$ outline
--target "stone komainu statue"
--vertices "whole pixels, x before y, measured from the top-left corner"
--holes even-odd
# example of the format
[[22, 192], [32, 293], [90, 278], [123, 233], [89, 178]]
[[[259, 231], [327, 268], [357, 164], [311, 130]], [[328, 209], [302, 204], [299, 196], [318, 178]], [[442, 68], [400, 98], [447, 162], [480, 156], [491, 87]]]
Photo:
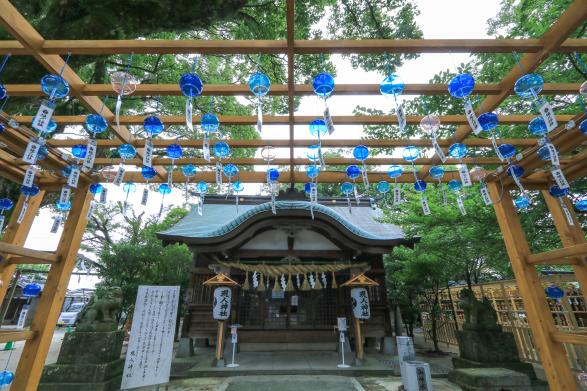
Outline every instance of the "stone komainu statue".
[[101, 291], [99, 295], [94, 295], [85, 307], [80, 314], [80, 320], [76, 331], [113, 331], [117, 330], [116, 314], [120, 311], [122, 303], [122, 290], [118, 287], [113, 287]]
[[468, 289], [463, 289], [459, 294], [460, 301], [459, 302], [460, 307], [463, 309], [465, 317], [464, 329], [482, 329], [486, 330], [501, 329], [497, 322], [497, 315], [490, 302], [487, 298], [483, 298], [483, 300], [479, 301], [472, 290]]

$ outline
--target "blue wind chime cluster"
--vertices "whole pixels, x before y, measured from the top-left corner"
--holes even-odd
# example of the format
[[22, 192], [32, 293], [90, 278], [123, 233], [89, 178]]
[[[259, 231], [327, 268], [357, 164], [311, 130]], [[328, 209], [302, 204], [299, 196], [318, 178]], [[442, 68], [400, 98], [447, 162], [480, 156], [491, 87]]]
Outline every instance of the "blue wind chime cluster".
[[[477, 117], [470, 98], [475, 86], [475, 79], [466, 72], [455, 76], [448, 84], [448, 91], [451, 96], [463, 101], [465, 117], [475, 135], [488, 137], [497, 156], [503, 164], [496, 171], [506, 173], [517, 184], [520, 194], [514, 201], [519, 210], [529, 208], [530, 198], [521, 181], [525, 174], [523, 167], [517, 162], [523, 158], [510, 143], [499, 143], [499, 116], [494, 112], [485, 112]], [[559, 199], [570, 225], [572, 221], [571, 215], [562, 199], [569, 193], [570, 186], [561, 170], [559, 152], [549, 138], [549, 133], [559, 126], [549, 102], [540, 97], [544, 82], [542, 76], [535, 74], [524, 74], [515, 84], [514, 90], [517, 96], [530, 104], [537, 116], [528, 123], [528, 131], [539, 138], [538, 156], [543, 160], [550, 161], [550, 172], [555, 183], [550, 189], [550, 195]], [[58, 100], [67, 99], [70, 87], [62, 75], [69, 60], [68, 56], [59, 74], [47, 74], [40, 80], [44, 97], [32, 122], [36, 135], [28, 144], [22, 160], [28, 165], [20, 191], [26, 197], [17, 222], [23, 222], [29, 198], [38, 194], [40, 190], [35, 181], [39, 167], [37, 163], [49, 154], [44, 142], [57, 128], [57, 124], [52, 117]], [[425, 104], [426, 114], [419, 124], [423, 132], [431, 136], [431, 147], [443, 164], [448, 158], [455, 159], [459, 179], [451, 179], [445, 186], [442, 181], [446, 174], [444, 165], [432, 166], [427, 174], [442, 192], [442, 205], [448, 206], [448, 192], [454, 193], [459, 211], [466, 215], [463, 190], [478, 181], [481, 196], [486, 205], [493, 203], [485, 182], [487, 174], [482, 167], [474, 166], [470, 170], [465, 160], [468, 156], [468, 147], [461, 142], [450, 145], [446, 154], [438, 142], [441, 123], [438, 116], [430, 112]], [[66, 179], [54, 208], [58, 211], [51, 231], [56, 232], [71, 207], [71, 194], [77, 187], [80, 175], [94, 171], [97, 147], [97, 138], [106, 132], [109, 125], [102, 113], [107, 101], [106, 97], [98, 113], [86, 116], [85, 127], [87, 142], [72, 146], [70, 163], [60, 171]], [[334, 77], [325, 70], [323, 58], [323, 70], [312, 79], [314, 94], [324, 102], [323, 116], [310, 122], [309, 131], [315, 142], [306, 153], [309, 162], [305, 170], [308, 180], [303, 188], [309, 198], [312, 218], [318, 199], [318, 181], [320, 174], [326, 167], [321, 141], [335, 130], [327, 102], [336, 87]], [[234, 196], [238, 211], [239, 195], [245, 188], [239, 179], [239, 168], [229, 161], [232, 154], [229, 142], [217, 140], [211, 148], [211, 136], [220, 134], [220, 120], [214, 112], [214, 100], [210, 99], [209, 111], [201, 115], [200, 130], [202, 137], [203, 158], [214, 167], [216, 187], [220, 193], [226, 188], [226, 197]], [[156, 144], [166, 145], [165, 156], [170, 162], [167, 172], [167, 181], [156, 188], [161, 195], [160, 215], [164, 207], [165, 196], [171, 193], [174, 187], [176, 161], [185, 157], [180, 141], [156, 140], [165, 130], [165, 124], [154, 112], [144, 118], [143, 127], [145, 136], [140, 174], [146, 183], [142, 193], [141, 204], [147, 205], [150, 189], [149, 181], [165, 172], [154, 169], [153, 158]], [[398, 179], [411, 171], [414, 180], [413, 189], [420, 194], [422, 210], [426, 216], [431, 213], [426, 194], [428, 184], [420, 178], [415, 163], [422, 155], [421, 148], [407, 145], [401, 153], [406, 165], [391, 165], [386, 173], [393, 182], [379, 181], [374, 185], [379, 199], [386, 203], [388, 193], [393, 193], [393, 206], [400, 206], [404, 201]], [[350, 212], [353, 200], [358, 206], [365, 197], [372, 203], [375, 196], [371, 191], [367, 166], [370, 150], [364, 145], [358, 145], [351, 152], [356, 162], [345, 169], [347, 180], [340, 184], [340, 191], [345, 198]], [[105, 181], [122, 188], [125, 195], [122, 211], [126, 213], [132, 194], [137, 191], [137, 185], [131, 181], [125, 181], [125, 166], [136, 163], [137, 151], [134, 145], [126, 143], [119, 146], [115, 153], [121, 159], [118, 168]], [[194, 132], [193, 116], [194, 100], [202, 94], [205, 85], [196, 72], [199, 60], [196, 56], [189, 72], [182, 75], [179, 81], [180, 92], [185, 96], [185, 127]], [[395, 115], [401, 133], [405, 132], [407, 122], [402, 97], [405, 85], [401, 78], [388, 70], [388, 74], [380, 84], [380, 93], [393, 101]], [[114, 72], [110, 75], [112, 87], [117, 97], [115, 107], [115, 124], [110, 125], [120, 128], [120, 114], [124, 97], [133, 94], [139, 82], [129, 71], [132, 61], [131, 55], [125, 70]], [[271, 89], [271, 80], [258, 66], [248, 80], [248, 86], [256, 101], [257, 131], [263, 132], [263, 101]], [[204, 199], [210, 188], [210, 183], [195, 180], [198, 171], [194, 165], [182, 162], [180, 171], [185, 181], [185, 202], [189, 202], [190, 188], [197, 194], [197, 213], [203, 214]], [[260, 153], [266, 163], [266, 182], [271, 198], [272, 211], [276, 214], [276, 198], [279, 187], [279, 168], [272, 166], [276, 155], [273, 147], [267, 146]], [[101, 204], [107, 202], [107, 186], [94, 182], [89, 190], [98, 197]], [[9, 198], [1, 198], [0, 203], [0, 229], [4, 224], [4, 213], [15, 206]], [[587, 198], [576, 201], [575, 207], [581, 211], [587, 211]], [[9, 98], [6, 90], [0, 83], [0, 98], [3, 106]], [[578, 126], [582, 133], [587, 135], [587, 119]], [[580, 94], [587, 97], [587, 82], [581, 86]], [[95, 200], [91, 202], [87, 217], [92, 214]], [[0, 73], [8, 59], [7, 55], [0, 66]], [[568, 123], [567, 128], [573, 128], [574, 124]]]

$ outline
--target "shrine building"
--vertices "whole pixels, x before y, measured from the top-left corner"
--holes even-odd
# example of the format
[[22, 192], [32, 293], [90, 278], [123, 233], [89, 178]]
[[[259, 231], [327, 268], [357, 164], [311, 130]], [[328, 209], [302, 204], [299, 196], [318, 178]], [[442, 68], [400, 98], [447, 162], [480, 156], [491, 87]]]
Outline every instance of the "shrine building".
[[381, 222], [381, 210], [364, 200], [359, 206], [354, 201], [350, 211], [346, 199], [325, 199], [316, 204], [306, 201], [302, 193], [281, 192], [275, 205], [275, 214], [267, 197], [241, 197], [237, 211], [234, 197], [206, 197], [201, 216], [196, 208], [169, 230], [157, 234], [166, 243], [185, 243], [194, 254], [190, 283], [186, 297], [188, 312], [184, 319], [181, 337], [192, 337], [199, 346], [216, 344], [218, 326], [212, 315], [213, 295], [214, 287], [203, 283], [222, 273], [239, 284], [233, 288], [231, 311], [226, 324], [239, 324], [239, 341], [241, 350], [335, 350], [338, 338], [334, 328], [338, 317], [346, 317], [350, 326], [352, 317], [350, 288], [340, 286], [353, 277], [363, 274], [379, 284], [368, 288], [370, 304], [370, 318], [362, 323], [361, 332], [366, 342], [374, 346], [381, 337], [392, 335], [392, 314], [387, 300], [383, 256], [399, 245], [412, 247], [415, 241], [405, 239], [401, 227]]

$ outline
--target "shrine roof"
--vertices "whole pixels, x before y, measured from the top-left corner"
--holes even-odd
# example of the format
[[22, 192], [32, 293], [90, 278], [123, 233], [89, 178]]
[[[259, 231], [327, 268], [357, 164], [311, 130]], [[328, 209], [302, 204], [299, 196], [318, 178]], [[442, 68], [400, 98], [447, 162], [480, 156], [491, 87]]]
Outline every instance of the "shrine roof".
[[[247, 204], [239, 205], [238, 212], [234, 204], [221, 204], [205, 203], [203, 207], [203, 214], [199, 215], [196, 208], [192, 209], [184, 218], [171, 228], [157, 234], [159, 238], [167, 242], [190, 242], [189, 238], [198, 239], [221, 237], [230, 233], [238, 228], [257, 215], [271, 213], [271, 202], [266, 202], [256, 205]], [[398, 226], [383, 222], [379, 219], [383, 218], [382, 210], [365, 206], [361, 207], [353, 207], [351, 212], [345, 202], [343, 206], [328, 206], [321, 204], [313, 204], [313, 210], [316, 218], [326, 218], [334, 220], [339, 223], [350, 233], [362, 239], [378, 241], [396, 241], [400, 244], [405, 241], [402, 229]], [[307, 217], [311, 222], [311, 202], [296, 200], [294, 201], [276, 201], [276, 217], [287, 211], [307, 211]]]

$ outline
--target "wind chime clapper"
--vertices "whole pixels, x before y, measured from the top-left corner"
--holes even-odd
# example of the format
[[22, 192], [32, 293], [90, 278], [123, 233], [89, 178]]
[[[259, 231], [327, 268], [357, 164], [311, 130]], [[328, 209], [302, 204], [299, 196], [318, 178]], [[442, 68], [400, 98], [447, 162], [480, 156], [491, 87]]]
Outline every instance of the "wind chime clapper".
[[149, 191], [149, 180], [150, 180], [156, 177], [157, 173], [152, 167], [148, 166], [142, 166], [141, 169], [141, 175], [146, 181], [141, 200], [141, 205], [145, 206], [148, 202]]
[[324, 109], [323, 116], [325, 125], [329, 134], [332, 134], [334, 131], [334, 126], [327, 102], [328, 99], [331, 95], [334, 90], [335, 86], [335, 82], [333, 76], [325, 71], [325, 67], [324, 56], [321, 54], [322, 72], [316, 75], [313, 79], [312, 85], [314, 92], [316, 96], [323, 99], [324, 103]]
[[276, 168], [268, 168], [267, 173], [267, 181], [271, 197], [271, 203], [272, 213], [276, 215], [276, 198], [279, 186], [279, 181], [280, 171]]
[[[424, 116], [420, 122], [420, 127], [425, 134], [429, 134], [432, 140], [432, 144], [436, 154], [444, 164], [446, 160], [446, 156], [444, 152], [438, 143], [438, 131], [440, 127], [440, 120], [438, 116], [433, 114], [428, 114]], [[426, 110], [428, 113], [427, 104], [426, 106]]]
[[14, 202], [9, 198], [5, 197], [6, 198], [0, 198], [0, 234], [2, 231], [4, 226], [5, 220], [4, 212], [11, 210], [14, 206]]
[[[182, 93], [186, 98], [185, 117], [186, 126], [189, 132], [193, 132], [193, 99], [201, 94], [203, 90], [203, 83], [199, 76], [195, 73], [198, 62], [198, 56], [194, 56], [191, 73], [186, 73], [181, 76], [179, 82], [179, 86]], [[204, 134], [203, 141], [203, 148], [204, 158], [210, 162], [209, 141], [208, 132], [205, 127], [204, 119], [209, 120], [205, 113], [202, 117], [202, 130]], [[212, 113], [211, 116], [215, 117]]]
[[230, 196], [232, 193], [233, 188], [232, 183], [232, 178], [236, 177], [239, 173], [239, 170], [237, 166], [231, 163], [227, 163], [229, 164], [224, 165], [222, 170], [225, 177], [226, 176], [228, 180], [228, 189], [226, 197]]
[[209, 188], [209, 184], [204, 181], [200, 181], [196, 186], [196, 191], [198, 194], [197, 211], [199, 215], [203, 215], [203, 208], [205, 197], [206, 194]]
[[401, 189], [398, 184], [397, 180], [403, 173], [403, 168], [398, 165], [391, 165], [388, 169], [387, 173], [390, 178], [394, 180], [393, 199], [393, 206], [399, 206], [402, 202], [402, 198]]
[[353, 150], [353, 155], [355, 159], [361, 163], [361, 172], [363, 183], [365, 190], [365, 195], [369, 194], [370, 187], [369, 185], [368, 174], [365, 162], [369, 155], [369, 149], [364, 145], [357, 145]]
[[565, 202], [564, 203], [564, 198], [569, 194], [569, 188], [561, 188], [556, 184], [549, 187], [549, 194], [553, 197], [559, 200], [560, 205], [564, 215], [567, 221], [568, 225], [573, 226], [575, 225], [575, 223], [572, 215]]
[[490, 196], [485, 180], [487, 176], [487, 172], [483, 167], [479, 166], [474, 166], [470, 171], [470, 175], [473, 180], [479, 182], [481, 196], [485, 204], [486, 205], [490, 205], [493, 203]]
[[159, 193], [162, 195], [160, 208], [159, 213], [158, 215], [161, 216], [164, 206], [164, 200], [166, 195], [171, 193], [172, 189], [172, 186], [167, 183], [161, 183], [158, 188]]
[[173, 172], [175, 168], [175, 160], [181, 158], [183, 155], [183, 151], [182, 147], [178, 144], [173, 143], [169, 145], [166, 149], [166, 156], [171, 159], [171, 165], [169, 169], [168, 174], [167, 183], [170, 188], [173, 186]]
[[126, 214], [128, 208], [129, 202], [129, 195], [136, 192], [137, 188], [136, 184], [132, 182], [128, 182], [123, 184], [123, 191], [126, 195], [125, 196], [125, 200], [123, 204], [122, 214]]
[[475, 135], [479, 135], [482, 129], [469, 97], [469, 95], [473, 92], [475, 84], [475, 79], [470, 74], [462, 73], [454, 77], [449, 81], [448, 88], [450, 95], [458, 99], [462, 99], [464, 102], [465, 115], [468, 123]]
[[165, 127], [163, 123], [160, 118], [155, 115], [150, 115], [144, 119], [143, 124], [143, 128], [147, 136], [144, 149], [143, 158], [143, 166], [152, 167], [152, 160], [154, 147], [152, 139], [163, 132]]
[[190, 179], [196, 175], [197, 171], [197, 169], [195, 165], [191, 164], [187, 164], [182, 167], [182, 173], [185, 178], [186, 178], [185, 187], [185, 202], [186, 208], [189, 204], [189, 185]]
[[57, 200], [55, 203], [55, 207], [58, 213], [54, 218], [54, 221], [50, 231], [52, 233], [56, 233], [61, 223], [65, 221], [67, 216], [67, 212], [71, 209], [71, 203], [69, 199], [65, 201]]
[[[346, 174], [349, 179], [351, 179], [352, 183], [352, 192], [354, 196], [355, 200], [358, 206], [360, 203], [360, 198], [356, 183], [355, 180], [361, 176], [361, 170], [358, 166], [354, 165], [351, 165], [346, 168]], [[349, 200], [349, 210], [350, 208], [350, 198]]]
[[463, 163], [462, 159], [466, 157], [468, 151], [466, 145], [462, 143], [455, 143], [450, 146], [448, 150], [449, 156], [455, 159], [458, 159], [459, 163], [457, 166], [458, 172], [463, 186], [467, 187], [472, 186], [472, 182], [470, 177], [469, 170], [467, 164]]
[[418, 178], [417, 171], [415, 167], [414, 162], [418, 159], [420, 155], [420, 151], [417, 147], [413, 146], [408, 146], [403, 149], [402, 155], [403, 159], [411, 164], [415, 182], [414, 183], [414, 188], [417, 192], [421, 193], [421, 202], [422, 208], [424, 215], [428, 215], [431, 213], [425, 192], [427, 185], [425, 181]]
[[399, 101], [398, 103], [398, 97], [402, 94], [404, 90], [405, 84], [399, 76], [395, 74], [391, 74], [388, 68], [388, 74], [380, 84], [380, 92], [383, 96], [388, 97], [393, 97], [395, 105], [395, 111], [401, 133], [405, 132], [406, 124], [406, 117], [403, 105], [403, 102]]
[[465, 208], [461, 190], [463, 189], [463, 183], [459, 180], [455, 179], [448, 181], [447, 187], [452, 191], [456, 193], [457, 207], [458, 205], [459, 210], [462, 215], [467, 215], [466, 210]]
[[219, 188], [220, 193], [222, 188], [223, 182], [223, 177], [222, 179], [223, 170], [222, 159], [230, 156], [231, 151], [229, 146], [225, 141], [220, 141], [215, 143], [213, 147], [213, 153], [216, 159], [217, 159], [215, 167], [215, 177], [216, 183]]
[[433, 179], [438, 181], [438, 186], [441, 190], [442, 194], [442, 204], [443, 206], [447, 206], [447, 194], [446, 189], [443, 185], [441, 181], [444, 176], [445, 172], [445, 171], [444, 167], [440, 166], [434, 166], [430, 168], [429, 172], [429, 176]]
[[125, 164], [127, 160], [135, 159], [136, 155], [136, 149], [130, 144], [123, 144], [118, 147], [117, 152], [121, 160], [117, 171], [112, 183], [116, 186], [120, 186], [123, 182], [125, 171]]
[[317, 137], [317, 144], [309, 147], [315, 150], [315, 153], [312, 158], [308, 157], [313, 161], [319, 163], [322, 170], [326, 169], [325, 161], [324, 161], [321, 144], [322, 137], [328, 133], [328, 128], [325, 120], [321, 119], [316, 119], [311, 122], [309, 126], [309, 130], [311, 135]]
[[129, 72], [129, 70], [132, 62], [133, 54], [130, 54], [125, 71], [118, 71], [111, 73], [110, 77], [112, 89], [117, 93], [117, 99], [115, 109], [115, 118], [117, 129], [120, 129], [120, 115], [122, 103], [122, 97], [130, 95], [135, 92], [137, 86], [141, 82]]
[[315, 164], [306, 166], [306, 174], [310, 181], [310, 182], [305, 184], [304, 188], [305, 192], [309, 195], [310, 199], [310, 211], [313, 220], [314, 218], [314, 212], [313, 208], [318, 202], [317, 179], [320, 173], [320, 167]]
[[236, 212], [238, 215], [239, 205], [239, 198], [240, 198], [239, 194], [243, 191], [244, 191], [244, 184], [242, 183], [238, 180], [236, 180], [232, 185], [232, 191], [235, 195], [235, 198]]
[[263, 121], [262, 106], [263, 102], [263, 98], [269, 93], [271, 84], [269, 77], [258, 69], [256, 72], [251, 75], [248, 81], [248, 85], [251, 92], [257, 99], [257, 129], [260, 134], [262, 131]]

